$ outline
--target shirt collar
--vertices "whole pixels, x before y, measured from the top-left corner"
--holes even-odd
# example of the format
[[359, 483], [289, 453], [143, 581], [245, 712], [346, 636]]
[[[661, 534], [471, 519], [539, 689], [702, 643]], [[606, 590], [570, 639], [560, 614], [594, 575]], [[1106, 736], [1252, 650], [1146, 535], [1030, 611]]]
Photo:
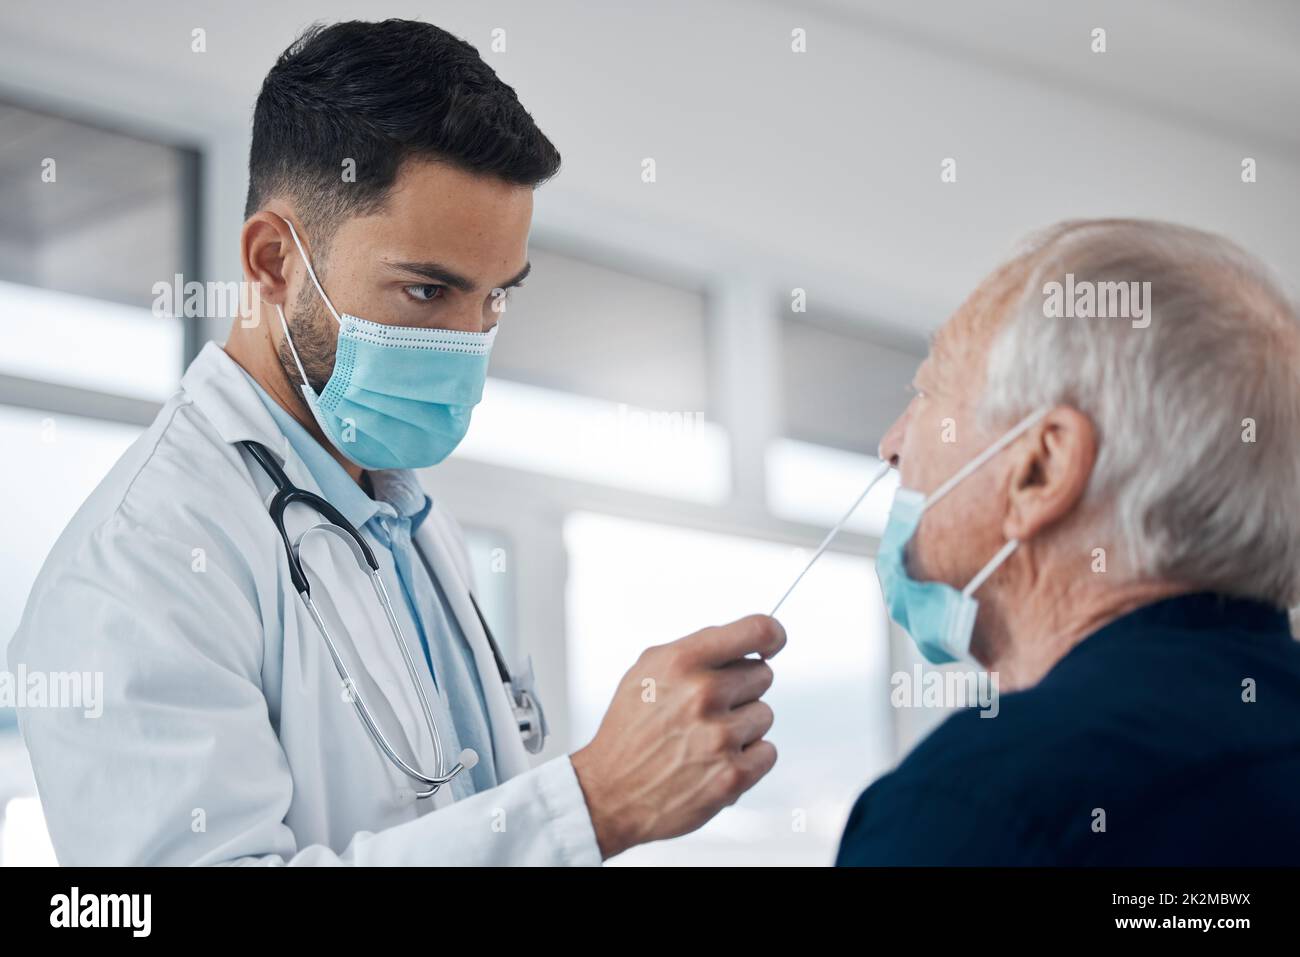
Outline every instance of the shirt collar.
[[1091, 656], [1117, 647], [1130, 655], [1141, 642], [1160, 639], [1161, 635], [1170, 631], [1180, 632], [1190, 641], [1198, 635], [1216, 637], [1249, 635], [1255, 640], [1274, 641], [1285, 643], [1292, 641], [1287, 611], [1256, 600], [1203, 591], [1174, 595], [1137, 608], [1104, 625], [1073, 647], [1050, 671], [1049, 675], [1065, 671]]
[[359, 529], [378, 514], [410, 519], [412, 534], [416, 531], [430, 510], [431, 502], [412, 470], [401, 469], [369, 471], [370, 481], [376, 497], [372, 498], [357, 484], [339, 462], [296, 420], [273, 399], [250, 375], [249, 380], [272, 418], [320, 488], [322, 497], [334, 505], [353, 526]]
[[372, 487], [377, 497], [391, 506], [399, 517], [410, 519], [412, 534], [416, 531], [431, 509], [431, 499], [422, 487], [413, 471], [406, 469], [372, 471], [369, 473]]
[[1175, 628], [1188, 631], [1235, 632], [1262, 632], [1289, 637], [1289, 624], [1286, 611], [1257, 600], [1203, 591], [1174, 595], [1137, 608], [1100, 629], [1097, 634], [1110, 630], [1126, 632], [1159, 628]]

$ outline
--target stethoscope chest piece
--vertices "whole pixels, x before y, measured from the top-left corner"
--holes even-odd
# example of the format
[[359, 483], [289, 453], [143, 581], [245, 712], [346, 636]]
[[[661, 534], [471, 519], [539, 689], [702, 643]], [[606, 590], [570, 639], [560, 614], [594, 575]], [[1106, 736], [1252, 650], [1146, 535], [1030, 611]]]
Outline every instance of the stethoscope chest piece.
[[528, 691], [521, 691], [514, 698], [514, 713], [524, 747], [531, 754], [539, 754], [543, 748], [545, 737], [544, 720], [540, 705]]

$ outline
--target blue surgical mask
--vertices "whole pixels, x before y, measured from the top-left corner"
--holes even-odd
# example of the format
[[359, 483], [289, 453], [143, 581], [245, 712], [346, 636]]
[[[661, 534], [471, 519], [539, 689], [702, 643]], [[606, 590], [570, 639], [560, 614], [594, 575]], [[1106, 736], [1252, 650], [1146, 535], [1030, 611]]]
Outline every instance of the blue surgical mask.
[[277, 306], [284, 333], [301, 376], [303, 397], [324, 434], [349, 460], [366, 469], [419, 468], [441, 463], [456, 447], [468, 431], [472, 409], [481, 400], [495, 328], [486, 333], [385, 325], [337, 312], [322, 287], [291, 222], [285, 221], [315, 287], [339, 326], [334, 370], [319, 396], [310, 386], [295, 348], [282, 309]]
[[1027, 417], [964, 466], [927, 498], [915, 489], [898, 488], [875, 561], [889, 616], [910, 635], [926, 659], [935, 664], [953, 662], [968, 655], [978, 608], [974, 593], [1015, 551], [1019, 540], [1009, 540], [962, 590], [958, 590], [942, 582], [915, 580], [909, 576], [906, 565], [906, 547], [914, 535], [924, 513], [960, 482], [1002, 450], [1049, 411], [1043, 407]]

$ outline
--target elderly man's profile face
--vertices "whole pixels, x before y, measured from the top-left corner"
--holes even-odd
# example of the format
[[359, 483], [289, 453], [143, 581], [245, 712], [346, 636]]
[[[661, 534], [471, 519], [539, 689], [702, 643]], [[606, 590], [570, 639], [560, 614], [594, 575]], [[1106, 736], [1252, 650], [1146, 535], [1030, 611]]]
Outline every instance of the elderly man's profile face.
[[[912, 401], [883, 437], [879, 454], [898, 468], [902, 486], [929, 494], [999, 437], [980, 428], [976, 413], [984, 387], [986, 358], [1002, 319], [1024, 280], [1027, 263], [1014, 260], [987, 278], [933, 337], [930, 352], [914, 377]], [[918, 579], [942, 581], [959, 588], [964, 586], [1004, 543], [1001, 506], [1008, 477], [1007, 463], [995, 457], [968, 477], [927, 513], [908, 549], [909, 572]]]

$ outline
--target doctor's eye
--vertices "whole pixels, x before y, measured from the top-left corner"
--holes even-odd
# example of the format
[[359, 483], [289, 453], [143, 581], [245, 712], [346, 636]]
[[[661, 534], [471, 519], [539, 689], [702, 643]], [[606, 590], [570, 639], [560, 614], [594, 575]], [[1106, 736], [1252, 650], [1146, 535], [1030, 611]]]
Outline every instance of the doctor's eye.
[[421, 284], [403, 287], [407, 294], [418, 301], [425, 302], [429, 302], [441, 297], [445, 292], [445, 286], [434, 284]]

